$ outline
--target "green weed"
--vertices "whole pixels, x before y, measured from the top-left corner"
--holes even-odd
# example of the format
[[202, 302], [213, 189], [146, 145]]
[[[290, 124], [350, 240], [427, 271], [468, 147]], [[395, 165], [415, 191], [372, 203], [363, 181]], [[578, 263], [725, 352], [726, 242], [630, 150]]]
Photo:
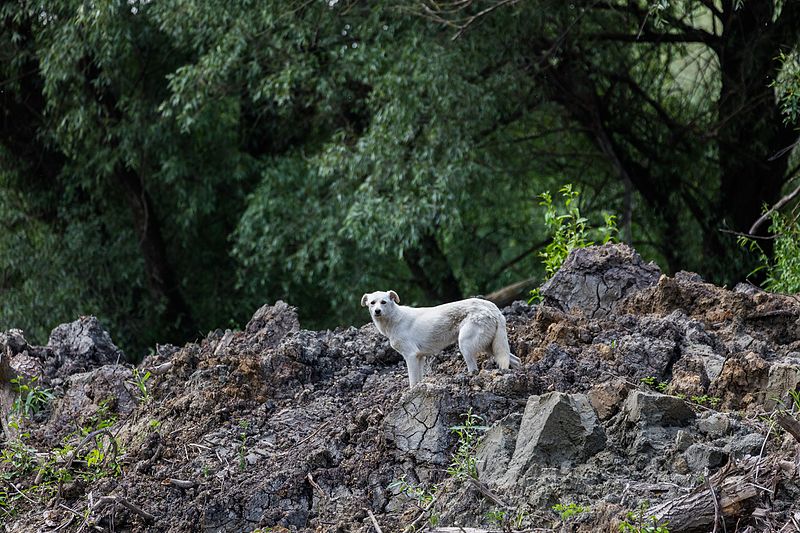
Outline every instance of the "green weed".
[[619, 525], [619, 529], [621, 533], [669, 533], [668, 522], [661, 522], [654, 516], [646, 516], [646, 512], [649, 507], [649, 502], [643, 501], [636, 511], [629, 511], [626, 515], [626, 520]]
[[464, 480], [471, 477], [477, 480], [477, 459], [475, 455], [475, 451], [479, 438], [479, 434], [488, 428], [479, 424], [483, 419], [479, 416], [473, 413], [471, 407], [467, 413], [463, 414], [464, 420], [464, 424], [451, 427], [450, 431], [454, 433], [458, 436], [458, 442], [450, 464], [446, 472], [452, 477], [458, 480]]
[[12, 404], [12, 412], [17, 415], [28, 418], [40, 411], [55, 397], [50, 389], [39, 387], [36, 383], [39, 378], [35, 376], [28, 380], [17, 377], [9, 381], [15, 386], [17, 395]]
[[148, 380], [151, 378], [151, 374], [148, 370], [143, 373], [136, 367], [132, 371], [133, 379], [128, 381], [129, 384], [136, 386], [140, 394], [140, 402], [145, 403], [149, 401], [150, 395], [147, 384]]
[[552, 507], [553, 511], [559, 514], [561, 521], [566, 521], [574, 516], [584, 512], [588, 512], [591, 508], [579, 505], [573, 502], [565, 504], [558, 503]]

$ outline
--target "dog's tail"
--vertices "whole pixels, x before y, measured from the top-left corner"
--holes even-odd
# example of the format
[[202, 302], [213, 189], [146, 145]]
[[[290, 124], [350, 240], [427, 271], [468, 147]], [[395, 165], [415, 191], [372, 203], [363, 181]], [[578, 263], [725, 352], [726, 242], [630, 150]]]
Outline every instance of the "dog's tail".
[[507, 335], [505, 318], [499, 314], [497, 327], [492, 344], [492, 348], [493, 356], [496, 362], [501, 369], [506, 369], [511, 368], [516, 369], [521, 367], [521, 360], [516, 356], [511, 354]]

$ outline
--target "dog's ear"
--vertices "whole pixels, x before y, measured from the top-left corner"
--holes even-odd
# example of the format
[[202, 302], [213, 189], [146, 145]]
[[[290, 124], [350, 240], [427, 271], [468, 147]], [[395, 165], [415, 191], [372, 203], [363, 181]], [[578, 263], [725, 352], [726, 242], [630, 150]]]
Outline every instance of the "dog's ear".
[[368, 296], [369, 296], [366, 292], [362, 297], [361, 302], [361, 306], [364, 307], [367, 305]]
[[389, 290], [391, 291], [388, 291], [389, 298], [399, 305], [400, 301], [399, 297], [395, 291]]

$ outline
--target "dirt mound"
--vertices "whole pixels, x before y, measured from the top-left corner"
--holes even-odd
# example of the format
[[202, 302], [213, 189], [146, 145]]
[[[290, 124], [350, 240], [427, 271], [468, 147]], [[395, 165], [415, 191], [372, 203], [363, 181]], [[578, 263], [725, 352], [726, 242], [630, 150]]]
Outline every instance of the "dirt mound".
[[[779, 431], [777, 410], [800, 382], [800, 305], [792, 298], [740, 287], [732, 291], [704, 283], [697, 275], [663, 276], [626, 246], [604, 246], [574, 252], [560, 273], [542, 290], [545, 302], [535, 307], [518, 301], [505, 309], [512, 349], [525, 363], [520, 371], [500, 371], [487, 359], [478, 375], [468, 375], [455, 347], [433, 358], [426, 380], [409, 391], [403, 361], [372, 325], [321, 332], [301, 329], [294, 309], [282, 302], [260, 308], [243, 331], [218, 331], [182, 348], [161, 346], [135, 369], [118, 363], [119, 353], [105, 332], [69, 326], [45, 347], [28, 346], [20, 332], [2, 334], [5, 415], [18, 413], [11, 404], [20, 394], [9, 381], [14, 376], [38, 376], [56, 397], [35, 414], [16, 418], [18, 429], [9, 426], [0, 474], [8, 481], [8, 491], [0, 493], [0, 510], [8, 530], [221, 531], [375, 531], [375, 520], [385, 532], [466, 526], [500, 531], [535, 527], [569, 531], [617, 531], [621, 521], [670, 521], [670, 531], [708, 531], [725, 521], [728, 531], [778, 529], [794, 519], [798, 494], [795, 438]], [[87, 330], [94, 342], [77, 342]]]

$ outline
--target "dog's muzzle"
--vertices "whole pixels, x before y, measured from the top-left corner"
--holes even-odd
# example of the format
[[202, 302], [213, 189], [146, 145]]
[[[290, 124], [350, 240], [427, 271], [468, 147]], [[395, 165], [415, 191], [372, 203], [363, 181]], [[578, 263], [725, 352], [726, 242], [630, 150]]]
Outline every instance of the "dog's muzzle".
[[374, 315], [377, 316], [381, 316], [381, 314], [382, 314], [380, 309], [375, 309], [374, 311]]

